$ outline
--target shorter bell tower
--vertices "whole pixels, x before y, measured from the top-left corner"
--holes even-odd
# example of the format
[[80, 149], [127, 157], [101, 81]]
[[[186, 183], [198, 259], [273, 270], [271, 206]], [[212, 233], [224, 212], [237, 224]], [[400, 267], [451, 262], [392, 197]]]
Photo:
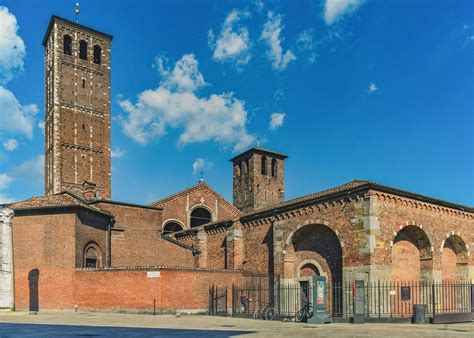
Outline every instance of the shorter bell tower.
[[278, 204], [284, 202], [284, 161], [288, 156], [258, 147], [254, 147], [235, 157], [229, 160], [233, 163], [233, 204], [239, 209], [244, 212], [250, 212]]

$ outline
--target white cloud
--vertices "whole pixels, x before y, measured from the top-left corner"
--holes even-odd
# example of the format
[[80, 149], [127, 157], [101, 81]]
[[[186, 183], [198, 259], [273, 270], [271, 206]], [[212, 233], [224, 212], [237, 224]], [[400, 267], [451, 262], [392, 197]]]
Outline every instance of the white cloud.
[[270, 118], [270, 122], [269, 126], [270, 130], [276, 131], [274, 130], [276, 130], [284, 124], [284, 119], [286, 114], [282, 113], [272, 113]]
[[155, 66], [162, 78], [161, 85], [171, 90], [179, 92], [192, 92], [206, 85], [203, 75], [199, 72], [197, 60], [193, 54], [185, 54], [175, 65], [172, 70], [166, 66], [168, 60], [166, 57], [162, 56], [157, 57], [155, 61]]
[[267, 21], [264, 25], [263, 31], [261, 35], [261, 39], [265, 41], [268, 45], [267, 56], [271, 62], [273, 69], [280, 71], [285, 70], [290, 62], [296, 60], [296, 57], [291, 50], [287, 50], [284, 54], [281, 44], [283, 40], [280, 36], [281, 32], [284, 27], [281, 23], [281, 17], [280, 15], [269, 12]]
[[353, 12], [359, 8], [366, 0], [326, 0], [324, 7], [324, 19], [327, 25], [331, 25], [337, 21], [345, 15]]
[[45, 122], [43, 120], [39, 120], [41, 121], [38, 121], [37, 126], [42, 132], [44, 135], [45, 126]]
[[[190, 143], [203, 142], [212, 140], [226, 146], [233, 146], [234, 151], [239, 151], [249, 146], [253, 141], [253, 136], [249, 134], [246, 128], [247, 118], [244, 102], [234, 97], [233, 93], [212, 94], [207, 97], [199, 97], [195, 91], [205, 84], [204, 78], [198, 69], [198, 62], [192, 54], [187, 54], [177, 61], [172, 71], [166, 69], [164, 60], [160, 58], [158, 67], [163, 78], [158, 88], [145, 90], [139, 94], [137, 102], [134, 104], [128, 100], [120, 100], [119, 103], [127, 115], [121, 117], [120, 121], [125, 134], [137, 142], [145, 145], [152, 140], [163, 136], [168, 128], [183, 129], [178, 140], [178, 145], [183, 146]], [[183, 67], [183, 63], [189, 66]]]
[[193, 164], [192, 166], [193, 168], [193, 172], [194, 174], [199, 173], [204, 170], [210, 170], [212, 167], [213, 165], [214, 164], [206, 159], [201, 158], [197, 158]]
[[0, 193], [0, 204], [6, 204], [14, 202], [15, 200], [9, 197], [5, 194], [4, 193]]
[[21, 105], [12, 92], [0, 85], [0, 131], [6, 132], [21, 133], [31, 139], [33, 135], [34, 116], [38, 111], [36, 104], [25, 105]]
[[5, 173], [0, 173], [0, 190], [4, 190], [8, 188], [10, 184], [14, 179], [14, 178], [10, 176]]
[[213, 59], [219, 62], [233, 62], [237, 65], [244, 65], [248, 63], [251, 57], [250, 52], [250, 41], [248, 29], [241, 24], [241, 20], [249, 16], [249, 12], [244, 12], [233, 10], [227, 16], [222, 27], [220, 34], [216, 40], [212, 30], [209, 31], [208, 38], [209, 46], [214, 49], [213, 55]]
[[315, 36], [314, 29], [306, 29], [299, 34], [296, 41], [296, 45], [300, 52], [306, 56], [308, 64], [312, 64], [317, 60], [318, 54], [314, 51], [316, 46], [315, 40], [314, 34]]
[[125, 150], [122, 150], [118, 148], [116, 148], [111, 150], [111, 157], [114, 158], [120, 158], [125, 154]]
[[24, 64], [23, 60], [26, 54], [24, 42], [18, 34], [17, 36], [18, 27], [16, 18], [5, 6], [0, 6], [0, 83], [5, 83], [11, 80], [17, 71], [22, 71]]
[[36, 184], [43, 183], [44, 177], [44, 155], [38, 155], [28, 160], [26, 160], [16, 167], [11, 170], [10, 173], [12, 177], [30, 182]]
[[296, 42], [299, 49], [303, 51], [313, 50], [314, 48], [314, 30], [312, 29], [306, 29], [299, 34]]
[[9, 151], [13, 151], [18, 147], [18, 143], [17, 140], [12, 138], [7, 140], [3, 143], [4, 148]]
[[376, 92], [380, 90], [376, 85], [375, 83], [370, 83], [368, 87], [367, 92], [369, 94]]

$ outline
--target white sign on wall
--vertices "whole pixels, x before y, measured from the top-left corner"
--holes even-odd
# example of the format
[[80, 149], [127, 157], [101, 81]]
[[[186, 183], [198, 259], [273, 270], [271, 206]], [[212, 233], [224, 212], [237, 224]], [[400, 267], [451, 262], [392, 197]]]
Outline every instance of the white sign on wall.
[[147, 273], [147, 277], [150, 278], [156, 278], [160, 277], [160, 271], [148, 271]]

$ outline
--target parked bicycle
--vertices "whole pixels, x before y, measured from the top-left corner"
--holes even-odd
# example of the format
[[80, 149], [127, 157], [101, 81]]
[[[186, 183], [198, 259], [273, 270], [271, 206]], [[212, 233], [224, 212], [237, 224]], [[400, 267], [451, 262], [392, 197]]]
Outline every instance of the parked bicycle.
[[307, 320], [307, 319], [312, 317], [314, 313], [313, 309], [313, 305], [308, 301], [306, 301], [303, 307], [296, 313], [295, 317], [295, 321], [297, 322], [301, 322]]
[[254, 311], [253, 315], [253, 319], [258, 320], [256, 319], [272, 320], [274, 319], [276, 312], [275, 314], [275, 309], [268, 303], [260, 303], [259, 307]]

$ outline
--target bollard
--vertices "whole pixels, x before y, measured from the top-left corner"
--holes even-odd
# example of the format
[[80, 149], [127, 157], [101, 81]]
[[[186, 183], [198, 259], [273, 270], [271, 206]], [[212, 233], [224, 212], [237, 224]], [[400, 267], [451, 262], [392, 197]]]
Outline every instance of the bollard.
[[364, 280], [356, 280], [353, 285], [353, 310], [354, 314], [353, 323], [357, 324], [361, 324], [366, 322], [365, 315], [364, 284]]

